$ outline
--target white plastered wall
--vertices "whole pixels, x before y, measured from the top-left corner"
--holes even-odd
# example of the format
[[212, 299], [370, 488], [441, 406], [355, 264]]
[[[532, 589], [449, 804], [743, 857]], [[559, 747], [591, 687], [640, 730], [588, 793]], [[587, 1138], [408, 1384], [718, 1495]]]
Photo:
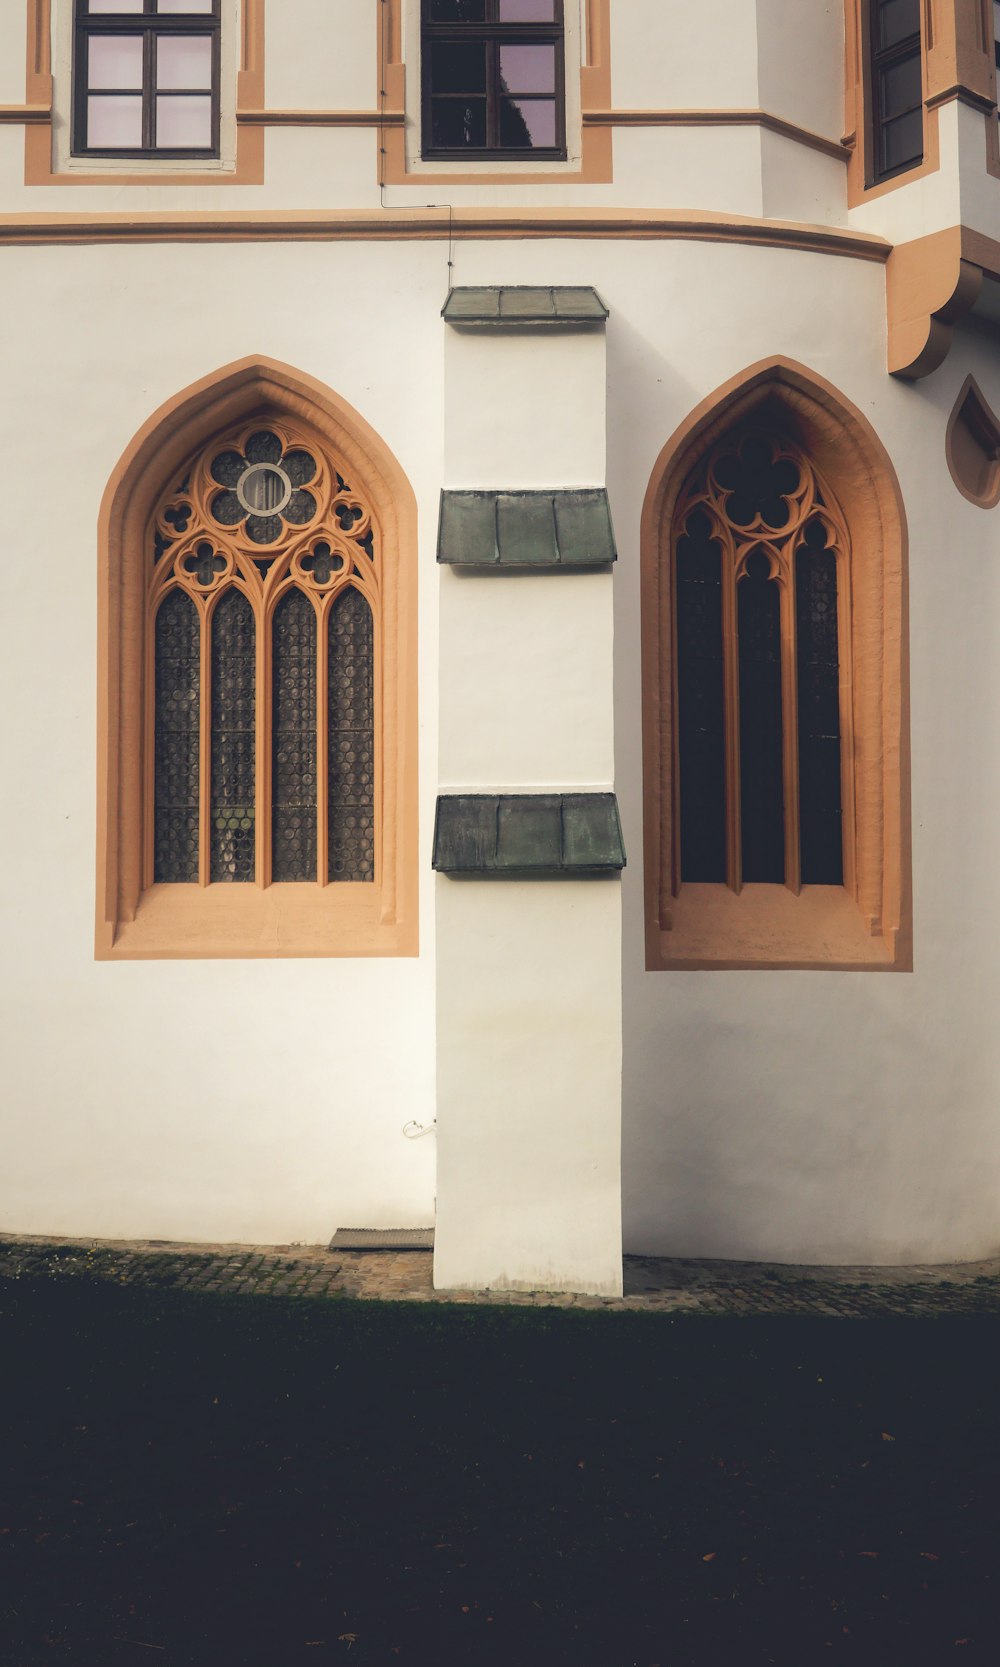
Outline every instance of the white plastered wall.
[[[403, 1139], [403, 1123], [432, 1120], [434, 1100], [433, 910], [429, 840], [435, 790], [437, 573], [433, 557], [441, 467], [441, 308], [447, 273], [441, 245], [188, 247], [5, 251], [3, 280], [6, 315], [21, 323], [2, 343], [9, 469], [27, 518], [6, 563], [2, 697], [2, 769], [13, 809], [3, 828], [0, 1050], [4, 1059], [4, 1162], [0, 1179], [0, 1221], [7, 1230], [272, 1242], [323, 1241], [337, 1225], [424, 1225], [433, 1220], [434, 1142]], [[96, 616], [96, 524], [105, 483], [134, 433], [159, 405], [192, 382], [250, 353], [283, 361], [330, 385], [376, 429], [410, 478], [420, 506], [421, 958], [94, 963]]]
[[[618, 879], [440, 877], [437, 890], [438, 1183], [434, 1278], [438, 1288], [554, 1288], [613, 1295], [621, 1292], [621, 899]], [[613, 786], [613, 590], [609, 572], [445, 572], [440, 585], [440, 774], [442, 791], [606, 791]], [[445, 485], [451, 488], [554, 490], [605, 483], [606, 358], [604, 329], [520, 331], [459, 329], [445, 332]]]

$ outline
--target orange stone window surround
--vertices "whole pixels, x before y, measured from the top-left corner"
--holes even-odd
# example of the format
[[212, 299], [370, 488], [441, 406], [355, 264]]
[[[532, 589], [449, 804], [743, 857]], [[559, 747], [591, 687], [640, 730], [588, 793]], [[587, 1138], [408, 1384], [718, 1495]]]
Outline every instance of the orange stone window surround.
[[[751, 968], [906, 970], [911, 966], [908, 722], [906, 634], [906, 533], [898, 484], [883, 449], [861, 413], [820, 378], [787, 360], [775, 359], [751, 368], [699, 405], [660, 454], [647, 494], [641, 524], [646, 935], [649, 970]], [[718, 445], [751, 429], [785, 436], [790, 450], [806, 460], [824, 498], [822, 514], [837, 553], [842, 763], [843, 885], [800, 885], [797, 863], [796, 773], [794, 656], [783, 652], [784, 761], [786, 833], [786, 883], [740, 885], [737, 795], [727, 794], [727, 883], [681, 883], [679, 855], [676, 608], [672, 549], [700, 467]], [[739, 719], [730, 667], [726, 708], [727, 758], [736, 758]], [[794, 629], [787, 585], [781, 599], [783, 637]]]
[[[57, 0], [27, 0], [26, 107], [31, 114], [25, 125], [25, 185], [108, 185], [233, 185], [263, 183], [265, 128], [243, 118], [264, 107], [264, 0], [238, 0], [239, 35], [235, 95], [235, 166], [220, 166], [217, 161], [166, 166], [163, 157], [142, 168], [125, 158], [118, 165], [95, 168], [57, 166], [54, 141], [54, 101], [53, 38], [57, 21]], [[232, 26], [232, 16], [223, 13], [223, 31]], [[67, 87], [64, 113], [68, 121], [71, 113]]]
[[[267, 360], [248, 360], [227, 368], [169, 401], [137, 434], [108, 485], [100, 520], [99, 607], [100, 634], [97, 955], [98, 959], [408, 955], [417, 953], [415, 500], [399, 466], [361, 416], [311, 378]], [[317, 688], [321, 696], [326, 674], [326, 621], [349, 586], [360, 591], [372, 613], [374, 645], [374, 879], [338, 881], [326, 872], [326, 699], [317, 699], [316, 753], [318, 818], [316, 879], [271, 883], [270, 740], [271, 711], [270, 626], [276, 609], [293, 590], [307, 600], [317, 619]], [[198, 611], [200, 646], [200, 785], [197, 881], [157, 883], [153, 871], [156, 612], [178, 592]], [[217, 606], [236, 590], [254, 613], [256, 649], [255, 792], [253, 881], [210, 883], [211, 621]], [[265, 428], [317, 460], [316, 513], [305, 526], [284, 526], [279, 539], [255, 547], [242, 530], [211, 525], [212, 486], [204, 460]], [[364, 534], [370, 555], [340, 530], [347, 522]], [[183, 477], [187, 483], [181, 506], [175, 485]]]

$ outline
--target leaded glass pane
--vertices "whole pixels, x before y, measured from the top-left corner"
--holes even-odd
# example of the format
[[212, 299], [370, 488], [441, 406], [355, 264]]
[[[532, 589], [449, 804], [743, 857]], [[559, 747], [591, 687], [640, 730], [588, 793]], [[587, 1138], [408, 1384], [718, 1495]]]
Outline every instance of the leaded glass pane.
[[329, 623], [328, 706], [328, 761], [329, 783], [328, 831], [328, 877], [330, 881], [371, 881], [374, 877], [374, 670], [372, 613], [366, 598], [353, 586], [344, 590], [331, 608]]
[[154, 881], [159, 882], [197, 882], [199, 875], [199, 735], [200, 713], [200, 634], [198, 613], [191, 599], [175, 587], [166, 597], [156, 615], [155, 651], [154, 824]]
[[688, 519], [684, 535], [678, 541], [676, 557], [679, 774], [681, 816], [680, 837], [681, 878], [685, 881], [726, 881], [722, 600], [720, 543], [711, 536], [711, 522], [704, 512], [695, 511]]
[[796, 585], [801, 883], [840, 885], [843, 881], [837, 574], [835, 553], [827, 549], [823, 525], [817, 522], [811, 525], [796, 556]]
[[317, 789], [316, 766], [317, 671], [316, 615], [303, 591], [293, 588], [286, 593], [275, 610], [272, 628], [272, 876], [274, 881], [315, 881], [317, 877]]
[[744, 882], [785, 882], [780, 615], [779, 585], [770, 578], [770, 562], [764, 553], [758, 550], [747, 560], [746, 575], [737, 585], [739, 661], [742, 875]]
[[212, 696], [211, 719], [211, 846], [210, 877], [212, 881], [252, 882], [255, 877], [255, 804], [256, 638], [253, 611], [247, 598], [234, 588], [223, 595], [212, 617], [211, 638]]

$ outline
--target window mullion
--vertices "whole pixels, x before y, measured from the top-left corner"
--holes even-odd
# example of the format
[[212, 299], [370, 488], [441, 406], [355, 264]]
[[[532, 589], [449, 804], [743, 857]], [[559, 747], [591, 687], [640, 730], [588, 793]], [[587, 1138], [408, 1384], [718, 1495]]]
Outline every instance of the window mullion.
[[256, 685], [257, 691], [255, 733], [257, 764], [255, 779], [255, 880], [258, 888], [265, 888], [271, 884], [271, 790], [272, 768], [271, 738], [272, 730], [272, 645], [273, 607], [261, 604], [255, 608], [256, 640]]
[[199, 765], [198, 885], [204, 888], [210, 881], [211, 845], [211, 686], [211, 623], [207, 607], [201, 602], [199, 608], [200, 633], [199, 670], [200, 702], [199, 748]]
[[155, 78], [156, 74], [155, 35], [153, 29], [147, 29], [144, 34], [143, 51], [143, 75], [142, 146], [145, 151], [155, 150], [156, 136], [155, 113]]
[[797, 896], [801, 890], [801, 871], [799, 805], [800, 799], [798, 721], [796, 602], [795, 591], [795, 548], [788, 544], [779, 555], [780, 619], [783, 740], [785, 886]]
[[724, 657], [723, 677], [726, 804], [726, 867], [728, 888], [737, 893], [742, 890], [742, 855], [739, 705], [739, 651], [736, 582], [737, 553], [728, 527], [723, 538], [722, 605]]
[[317, 626], [317, 701], [316, 724], [317, 840], [317, 881], [322, 886], [328, 882], [329, 825], [329, 647], [330, 597], [325, 597], [318, 613]]
[[486, 47], [487, 124], [487, 147], [492, 150], [499, 148], [500, 109], [499, 86], [499, 47], [495, 38], [488, 41]]

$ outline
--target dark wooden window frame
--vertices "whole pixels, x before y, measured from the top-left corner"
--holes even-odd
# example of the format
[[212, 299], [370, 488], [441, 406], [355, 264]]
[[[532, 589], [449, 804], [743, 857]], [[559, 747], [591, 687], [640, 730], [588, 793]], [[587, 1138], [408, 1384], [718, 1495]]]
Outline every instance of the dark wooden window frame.
[[[450, 159], [495, 161], [498, 157], [515, 160], [566, 160], [565, 108], [565, 33], [563, 0], [555, 0], [553, 23], [503, 23], [499, 21], [499, 0], [486, 0], [486, 21], [479, 23], [441, 23], [430, 21], [430, 0], [422, 0], [421, 47], [422, 81], [422, 157], [431, 160]], [[439, 147], [431, 143], [432, 57], [434, 43], [466, 43], [482, 39], [487, 45], [486, 88], [487, 113], [486, 122], [488, 144], [484, 147]], [[503, 147], [499, 141], [501, 91], [500, 87], [499, 48], [503, 45], [554, 44], [555, 52], [556, 145], [549, 147]]]
[[919, 103], [897, 113], [895, 117], [887, 118], [883, 115], [879, 92], [881, 71], [915, 58], [920, 64], [922, 53], [922, 35], [919, 4], [916, 9], [917, 30], [891, 46], [883, 48], [879, 43], [880, 0], [867, 0], [867, 35], [869, 46], [869, 127], [870, 137], [868, 175], [867, 184], [874, 185], [896, 177], [920, 165], [923, 159], [923, 124], [920, 153], [891, 168], [882, 166], [883, 131], [890, 123], [923, 108], [922, 91]]
[[[221, 0], [213, 0], [211, 12], [160, 14], [155, 10], [156, 0], [143, 0], [143, 11], [135, 13], [94, 14], [85, 9], [86, 0], [75, 0], [73, 71], [73, 155], [112, 158], [216, 159], [220, 153], [221, 11]], [[211, 143], [208, 147], [158, 147], [155, 142], [157, 97], [204, 96], [205, 88], [156, 91], [156, 40], [170, 35], [206, 35], [212, 40]], [[87, 144], [88, 97], [135, 95], [138, 89], [102, 89], [93, 93], [89, 90], [89, 42], [94, 37], [137, 35], [143, 36], [142, 143], [139, 147], [92, 147]]]

